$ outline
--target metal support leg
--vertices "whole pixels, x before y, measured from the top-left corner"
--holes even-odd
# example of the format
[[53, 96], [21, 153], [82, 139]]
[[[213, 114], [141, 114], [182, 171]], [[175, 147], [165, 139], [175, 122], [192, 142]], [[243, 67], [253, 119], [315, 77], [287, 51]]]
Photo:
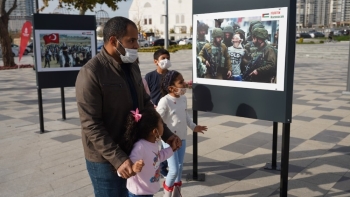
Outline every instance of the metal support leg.
[[61, 99], [62, 113], [62, 120], [66, 120], [66, 116], [65, 105], [65, 100], [64, 87], [61, 87]]
[[273, 135], [272, 152], [272, 159], [271, 163], [267, 163], [264, 168], [264, 169], [269, 170], [275, 170], [280, 171], [280, 165], [281, 164], [277, 163], [277, 150], [278, 132], [278, 122], [273, 122]]
[[44, 127], [43, 109], [42, 95], [42, 91], [41, 88], [37, 88], [38, 96], [38, 102], [39, 116], [40, 130], [40, 134], [44, 133], [45, 132]]
[[[205, 174], [198, 174], [198, 135], [195, 131], [193, 134], [193, 174], [188, 174], [186, 180], [189, 181], [193, 180], [198, 181], [205, 181]], [[196, 124], [198, 124], [198, 111], [194, 110], [193, 113], [193, 122]]]
[[280, 187], [280, 197], [287, 197], [288, 187], [288, 176], [289, 158], [290, 138], [290, 123], [283, 123], [282, 143], [282, 149], [281, 168]]

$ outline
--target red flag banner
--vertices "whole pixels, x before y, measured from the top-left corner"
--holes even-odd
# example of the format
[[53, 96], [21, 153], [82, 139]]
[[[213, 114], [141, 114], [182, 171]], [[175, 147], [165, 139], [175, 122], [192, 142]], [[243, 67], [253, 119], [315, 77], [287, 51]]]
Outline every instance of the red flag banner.
[[27, 21], [23, 24], [21, 34], [21, 36], [20, 48], [19, 55], [19, 61], [20, 61], [27, 46], [29, 40], [31, 36], [32, 28], [32, 26], [31, 22]]
[[53, 34], [46, 35], [43, 37], [45, 44], [54, 43], [59, 43], [59, 34], [57, 33], [51, 33]]

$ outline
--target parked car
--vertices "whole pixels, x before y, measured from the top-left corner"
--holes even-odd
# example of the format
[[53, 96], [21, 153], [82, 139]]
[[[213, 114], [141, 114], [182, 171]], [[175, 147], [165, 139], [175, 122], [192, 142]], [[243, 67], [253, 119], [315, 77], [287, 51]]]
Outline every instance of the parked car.
[[[164, 39], [160, 39], [156, 40], [152, 42], [152, 46], [164, 46]], [[177, 43], [173, 41], [169, 40], [169, 45], [176, 45]]]
[[343, 34], [341, 35], [349, 35], [349, 30], [347, 29], [346, 29], [339, 31]]
[[[24, 52], [24, 55], [27, 55], [29, 53], [31, 49], [28, 47], [27, 46]], [[13, 48], [17, 48], [19, 52], [19, 46], [15, 44], [11, 44], [12, 49]]]
[[192, 38], [186, 38], [184, 39], [177, 44], [182, 45], [192, 44]]
[[175, 41], [178, 45], [179, 43], [179, 42], [184, 40], [184, 38], [182, 38]]
[[[17, 57], [19, 52], [19, 48], [17, 47], [11, 47], [12, 51], [12, 53], [13, 57]], [[2, 57], [2, 49], [0, 46], [0, 57]]]
[[311, 35], [308, 33], [297, 33], [296, 38], [311, 38]]
[[314, 33], [310, 33], [310, 35], [312, 38], [325, 37], [325, 35], [323, 33], [319, 32], [312, 32]]
[[103, 43], [101, 46], [100, 44], [97, 48], [97, 52], [95, 53], [99, 53], [102, 49], [103, 47]]
[[146, 47], [150, 46], [150, 42], [148, 40], [140, 39], [142, 40], [138, 40], [139, 46], [142, 47]]

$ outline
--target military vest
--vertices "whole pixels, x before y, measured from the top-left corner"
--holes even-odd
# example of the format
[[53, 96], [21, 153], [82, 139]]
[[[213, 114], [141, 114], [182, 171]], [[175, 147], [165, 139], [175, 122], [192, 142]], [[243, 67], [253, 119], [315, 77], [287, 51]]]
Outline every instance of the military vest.
[[224, 67], [225, 63], [225, 58], [224, 58], [222, 50], [222, 46], [217, 47], [212, 44], [211, 45], [211, 56], [213, 57], [211, 57], [214, 63], [216, 64], [217, 68], [222, 67]]
[[209, 42], [205, 40], [197, 40], [197, 46], [196, 47], [197, 51], [196, 52], [198, 56], [199, 53], [202, 49], [205, 44]]

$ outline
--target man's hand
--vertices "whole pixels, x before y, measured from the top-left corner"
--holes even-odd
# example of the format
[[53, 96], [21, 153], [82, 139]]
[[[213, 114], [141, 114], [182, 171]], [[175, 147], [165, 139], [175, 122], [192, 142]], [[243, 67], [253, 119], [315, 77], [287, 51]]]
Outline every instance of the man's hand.
[[180, 138], [176, 135], [171, 135], [173, 136], [170, 136], [166, 142], [167, 144], [172, 145], [174, 142], [175, 144], [175, 149], [172, 150], [175, 151], [179, 149], [181, 147], [182, 143]]
[[206, 59], [205, 63], [207, 67], [210, 67], [210, 64]]
[[142, 169], [145, 164], [144, 164], [143, 160], [139, 160], [135, 162], [132, 167], [133, 172], [137, 173], [141, 172]]
[[232, 76], [232, 72], [230, 71], [228, 71], [227, 74], [227, 78], [230, 78]]
[[258, 71], [255, 69], [254, 71], [249, 74], [249, 76], [254, 75], [258, 75]]
[[193, 131], [195, 132], [199, 132], [204, 134], [203, 130], [204, 131], [207, 131], [207, 126], [203, 126], [197, 125], [194, 129]]
[[132, 169], [133, 164], [131, 160], [129, 159], [127, 159], [117, 170], [118, 174], [123, 178], [125, 179], [130, 178], [130, 177], [135, 175], [137, 173], [133, 172], [133, 167]]

